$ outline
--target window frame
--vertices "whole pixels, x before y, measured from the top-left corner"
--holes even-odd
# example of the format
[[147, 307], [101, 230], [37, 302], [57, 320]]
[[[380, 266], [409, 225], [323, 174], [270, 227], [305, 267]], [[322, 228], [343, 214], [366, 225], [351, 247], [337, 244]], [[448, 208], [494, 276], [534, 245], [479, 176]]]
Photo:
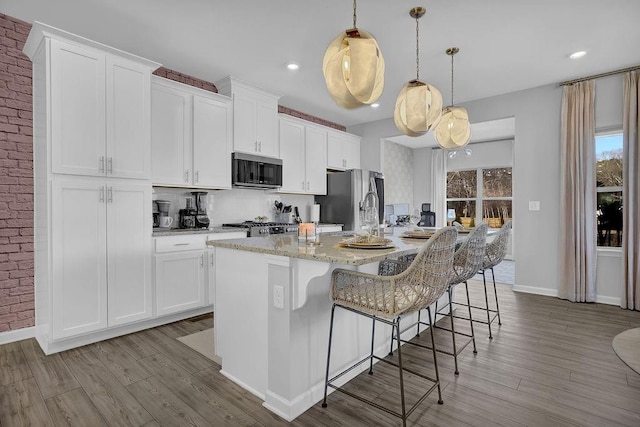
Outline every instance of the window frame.
[[[597, 146], [597, 138], [618, 135], [623, 136], [623, 130], [617, 128], [604, 131], [596, 131], [593, 142], [593, 146], [595, 162], [594, 167], [594, 174], [593, 178], [596, 184], [596, 202], [595, 211], [597, 214], [598, 208], [597, 203], [598, 197], [598, 193], [609, 193], [618, 192], [623, 193], [623, 186], [617, 186], [597, 187], [597, 151], [596, 153]], [[596, 213], [596, 250], [602, 252], [622, 252], [622, 246], [600, 246], [598, 243], [597, 217]], [[624, 208], [624, 198], [623, 200], [623, 210]]]
[[[511, 213], [513, 217], [513, 165], [507, 165], [501, 166], [499, 165], [492, 166], [488, 166], [467, 169], [467, 168], [446, 169], [445, 173], [476, 170], [476, 196], [473, 198], [450, 198], [446, 197], [447, 190], [445, 187], [445, 202], [448, 209], [449, 202], [468, 201], [475, 202], [475, 216], [474, 218], [475, 224], [480, 224], [483, 219], [482, 210], [484, 205], [484, 201], [511, 201]], [[488, 169], [511, 169], [512, 173], [512, 182], [511, 191], [512, 195], [509, 197], [483, 197], [484, 181], [483, 171]], [[445, 178], [445, 183], [448, 181]]]

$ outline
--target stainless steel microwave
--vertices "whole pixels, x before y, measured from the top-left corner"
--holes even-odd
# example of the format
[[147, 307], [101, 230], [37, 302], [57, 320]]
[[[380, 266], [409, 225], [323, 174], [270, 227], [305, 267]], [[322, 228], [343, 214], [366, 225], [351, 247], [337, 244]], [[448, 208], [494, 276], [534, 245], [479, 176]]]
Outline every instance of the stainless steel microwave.
[[282, 186], [282, 160], [278, 159], [258, 156], [242, 153], [232, 153], [232, 184], [234, 187], [255, 188], [263, 189], [266, 188], [276, 188]]

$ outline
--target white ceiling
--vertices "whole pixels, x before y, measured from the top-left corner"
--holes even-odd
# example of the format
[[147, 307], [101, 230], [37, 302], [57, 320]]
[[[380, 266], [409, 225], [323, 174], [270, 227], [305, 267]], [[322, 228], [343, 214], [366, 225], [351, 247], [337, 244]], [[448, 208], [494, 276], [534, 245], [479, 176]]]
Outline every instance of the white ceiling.
[[[515, 117], [500, 119], [490, 121], [474, 123], [471, 124], [471, 132], [472, 138], [470, 143], [508, 139], [515, 137]], [[419, 137], [411, 137], [403, 135], [386, 139], [389, 141], [397, 143], [414, 149], [428, 147], [434, 147], [438, 146], [434, 136], [433, 132], [429, 132]]]
[[[325, 89], [321, 66], [324, 50], [332, 39], [352, 25], [352, 2], [348, 0], [128, 0], [0, 0], [0, 12], [30, 22], [35, 20], [156, 61], [169, 68], [214, 82], [229, 74], [282, 96], [279, 104], [348, 126], [392, 117], [396, 97], [401, 87], [415, 76], [415, 21], [407, 14], [413, 6], [425, 6], [428, 12], [420, 21], [420, 78], [433, 84], [443, 92], [445, 106], [450, 102], [450, 59], [444, 52], [447, 47], [458, 46], [461, 52], [455, 57], [455, 94], [457, 103], [553, 83], [568, 79], [640, 64], [640, 0], [437, 0], [361, 0], [358, 4], [358, 26], [375, 34], [386, 62], [385, 87], [378, 110], [367, 107], [348, 111], [335, 105]], [[566, 55], [577, 50], [588, 50], [587, 57], [570, 61]], [[296, 73], [285, 70], [285, 63], [294, 60], [302, 66]]]

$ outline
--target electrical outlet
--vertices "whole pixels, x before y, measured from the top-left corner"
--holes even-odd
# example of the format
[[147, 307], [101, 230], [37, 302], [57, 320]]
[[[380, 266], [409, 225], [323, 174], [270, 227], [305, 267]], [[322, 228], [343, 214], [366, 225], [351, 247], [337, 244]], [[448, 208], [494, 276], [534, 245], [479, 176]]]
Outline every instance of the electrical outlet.
[[529, 211], [539, 211], [540, 209], [540, 201], [529, 201]]
[[281, 286], [274, 286], [273, 301], [274, 307], [282, 309], [284, 308], [284, 288]]

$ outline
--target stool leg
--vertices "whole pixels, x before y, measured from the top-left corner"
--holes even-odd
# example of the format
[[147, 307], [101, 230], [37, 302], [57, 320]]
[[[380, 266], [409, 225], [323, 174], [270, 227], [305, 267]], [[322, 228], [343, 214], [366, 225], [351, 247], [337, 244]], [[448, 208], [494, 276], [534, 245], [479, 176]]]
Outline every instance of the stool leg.
[[406, 426], [406, 420], [405, 399], [403, 377], [402, 358], [401, 353], [400, 320], [400, 316], [394, 321], [394, 326], [393, 326], [396, 331], [396, 336], [398, 348], [397, 347], [398, 361], [399, 373], [400, 387], [402, 414], [403, 426]]
[[493, 266], [491, 269], [492, 274], [494, 291], [495, 297], [497, 314], [498, 320], [498, 324], [501, 325], [500, 310], [499, 312], [498, 298], [496, 284], [495, 280], [495, 276]]
[[327, 407], [327, 402], [326, 404], [328, 386], [329, 376], [329, 369], [331, 349], [332, 339], [332, 335], [334, 316], [336, 306], [335, 303], [332, 307], [331, 314], [330, 326], [329, 337], [328, 349], [327, 358], [326, 375], [324, 391], [324, 397], [322, 405], [323, 409]]
[[427, 307], [428, 314], [430, 327], [432, 346], [432, 350], [434, 361], [435, 375], [437, 384], [438, 396], [438, 404], [443, 404], [440, 383], [439, 378], [439, 374], [437, 364], [437, 355], [434, 336], [433, 331], [433, 325], [430, 307]]
[[371, 349], [370, 360], [370, 368], [368, 374], [371, 375], [373, 374], [373, 368], [372, 370], [373, 364], [373, 357], [374, 347], [375, 327], [375, 316], [373, 316], [372, 325]]
[[418, 310], [417, 331], [417, 332], [416, 336], [419, 337], [420, 335], [420, 314], [421, 310]]
[[484, 269], [482, 273], [483, 277], [484, 291], [485, 297], [486, 309], [487, 317], [487, 321], [489, 332], [489, 339], [492, 339], [491, 322], [489, 307], [487, 290], [486, 279], [485, 271]]
[[467, 304], [469, 315], [469, 319], [472, 338], [473, 348], [473, 354], [477, 354], [476, 344], [475, 340], [475, 336], [472, 317], [472, 313], [469, 294], [468, 285], [467, 281], [465, 281], [465, 287], [467, 300]]
[[449, 315], [451, 324], [451, 328], [453, 348], [454, 363], [455, 369], [454, 374], [459, 375], [457, 356], [457, 350], [456, 346], [455, 333], [452, 303], [452, 295], [453, 287], [449, 286], [448, 290], [449, 304]]

